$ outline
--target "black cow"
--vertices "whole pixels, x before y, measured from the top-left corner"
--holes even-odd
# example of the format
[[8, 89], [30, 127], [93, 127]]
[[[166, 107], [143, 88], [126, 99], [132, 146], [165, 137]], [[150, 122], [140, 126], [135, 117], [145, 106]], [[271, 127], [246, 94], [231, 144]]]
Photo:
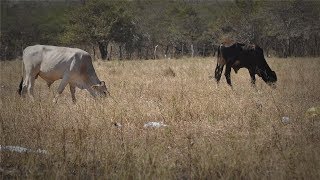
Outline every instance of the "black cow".
[[269, 85], [274, 85], [277, 80], [277, 77], [275, 72], [271, 70], [266, 61], [264, 57], [263, 50], [259, 46], [251, 44], [234, 43], [233, 45], [227, 47], [222, 44], [218, 47], [217, 64], [215, 71], [215, 78], [218, 84], [219, 83], [223, 69], [224, 65], [226, 65], [225, 75], [227, 83], [232, 86], [231, 82], [230, 73], [232, 67], [234, 70], [236, 74], [240, 68], [247, 68], [251, 77], [251, 82], [254, 86], [255, 82], [255, 73], [259, 76]]

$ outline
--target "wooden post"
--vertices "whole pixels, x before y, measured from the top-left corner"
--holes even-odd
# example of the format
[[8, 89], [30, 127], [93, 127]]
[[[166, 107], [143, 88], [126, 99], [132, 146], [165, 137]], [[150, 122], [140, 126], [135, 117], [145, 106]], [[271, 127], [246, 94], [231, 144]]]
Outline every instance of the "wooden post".
[[169, 58], [168, 55], [169, 49], [169, 45], [166, 46], [165, 54], [165, 58]]
[[194, 51], [193, 44], [191, 44], [191, 56], [193, 59], [194, 55]]
[[182, 42], [182, 51], [181, 49], [182, 53], [182, 57], [184, 54], [184, 44]]
[[156, 45], [154, 49], [154, 59], [158, 58], [157, 57], [156, 52], [157, 54], [157, 49], [158, 45]]

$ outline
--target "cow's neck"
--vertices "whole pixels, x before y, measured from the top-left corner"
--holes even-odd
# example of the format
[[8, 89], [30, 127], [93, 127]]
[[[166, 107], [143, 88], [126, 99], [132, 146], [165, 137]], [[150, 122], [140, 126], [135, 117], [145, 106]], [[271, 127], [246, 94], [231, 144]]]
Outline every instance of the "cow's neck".
[[265, 60], [262, 62], [263, 63], [258, 64], [258, 69], [262, 70], [271, 71], [271, 69]]
[[90, 75], [89, 74], [88, 81], [90, 82], [88, 82], [90, 86], [100, 84], [100, 81], [95, 73]]
[[91, 63], [87, 65], [87, 79], [85, 80], [89, 81], [85, 83], [88, 83], [90, 86], [100, 84], [100, 81], [97, 76], [93, 66], [92, 63]]

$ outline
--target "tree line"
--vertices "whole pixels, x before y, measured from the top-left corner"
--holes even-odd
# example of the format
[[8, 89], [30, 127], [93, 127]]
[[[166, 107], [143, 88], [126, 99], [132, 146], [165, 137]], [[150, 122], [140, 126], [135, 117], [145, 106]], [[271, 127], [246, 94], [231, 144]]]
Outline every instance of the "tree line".
[[117, 59], [141, 59], [178, 58], [184, 56], [210, 56], [214, 55], [219, 44], [228, 41], [237, 41], [245, 43], [255, 43], [262, 47], [267, 55], [283, 57], [296, 56], [320, 56], [320, 1], [297, 0], [275, 1], [233, 0], [226, 1], [218, 0], [214, 1], [196, 0], [173, 1], [169, 0], [158, 1], [150, 0], [124, 0], [120, 1], [92, 0], [40, 1], [15, 1], [3, 0], [1, 4], [1, 26], [0, 59], [4, 60], [18, 58], [26, 46], [36, 44], [46, 44], [82, 48], [92, 53], [94, 57], [106, 60]]

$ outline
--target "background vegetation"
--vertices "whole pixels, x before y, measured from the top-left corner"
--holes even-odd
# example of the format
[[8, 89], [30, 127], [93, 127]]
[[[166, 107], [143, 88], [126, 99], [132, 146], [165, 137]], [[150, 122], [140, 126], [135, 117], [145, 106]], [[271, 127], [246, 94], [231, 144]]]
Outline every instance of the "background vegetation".
[[11, 59], [21, 56], [22, 49], [29, 45], [40, 44], [60, 45], [83, 48], [92, 53], [95, 57], [105, 59], [132, 59], [169, 58], [185, 56], [205, 56], [214, 55], [216, 46], [224, 41], [231, 40], [250, 43], [256, 43], [263, 47], [268, 55], [274, 55], [282, 57], [295, 56], [319, 56], [320, 48], [320, 1], [299, 0], [275, 1], [232, 0], [228, 1], [217, 0], [213, 1], [190, 0], [186, 1], [172, 1], [168, 0], [160, 1], [149, 0], [117, 1], [99, 0], [36, 1], [26, 1], [4, 0], [1, 3], [1, 36], [0, 59]]

